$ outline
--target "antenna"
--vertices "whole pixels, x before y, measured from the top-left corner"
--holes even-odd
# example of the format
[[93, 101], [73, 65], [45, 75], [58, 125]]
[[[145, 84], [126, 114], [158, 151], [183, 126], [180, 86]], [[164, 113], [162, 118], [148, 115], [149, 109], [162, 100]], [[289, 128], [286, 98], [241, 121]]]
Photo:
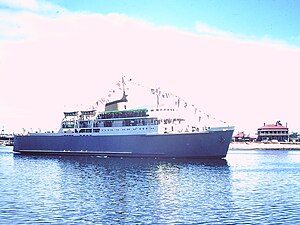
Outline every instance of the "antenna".
[[125, 84], [124, 77], [126, 76], [122, 76], [122, 81], [123, 93], [122, 100], [126, 102], [128, 101], [127, 98], [127, 96], [125, 90]]
[[124, 76], [122, 76], [122, 80], [123, 90], [123, 96], [127, 95], [126, 94], [125, 91], [125, 87]]

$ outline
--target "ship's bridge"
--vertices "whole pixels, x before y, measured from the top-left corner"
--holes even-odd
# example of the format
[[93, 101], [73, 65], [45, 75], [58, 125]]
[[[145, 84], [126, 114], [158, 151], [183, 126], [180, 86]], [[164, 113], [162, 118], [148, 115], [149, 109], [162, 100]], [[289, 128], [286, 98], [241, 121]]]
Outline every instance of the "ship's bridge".
[[75, 128], [76, 120], [77, 122], [79, 112], [77, 111], [73, 111], [71, 112], [64, 112], [64, 117], [62, 121], [61, 128], [62, 129], [65, 131], [67, 130], [71, 130], [70, 131]]

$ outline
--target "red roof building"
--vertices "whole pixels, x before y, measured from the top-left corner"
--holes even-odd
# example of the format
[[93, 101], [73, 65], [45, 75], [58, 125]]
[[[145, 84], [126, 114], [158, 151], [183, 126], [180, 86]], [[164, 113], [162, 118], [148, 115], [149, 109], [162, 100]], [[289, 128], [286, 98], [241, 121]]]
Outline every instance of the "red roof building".
[[246, 136], [244, 132], [237, 132], [239, 133], [233, 136], [234, 141], [243, 141], [244, 140]]
[[242, 142], [253, 141], [257, 139], [257, 137], [255, 136], [250, 136], [250, 134], [247, 134], [247, 135], [243, 132], [238, 132], [237, 134], [233, 136], [233, 140], [236, 142]]
[[275, 124], [263, 124], [265, 125], [259, 128], [258, 129], [257, 136], [258, 134], [257, 141], [269, 141], [276, 140], [280, 142], [285, 141], [287, 141], [289, 136], [289, 129], [278, 122], [274, 125]]

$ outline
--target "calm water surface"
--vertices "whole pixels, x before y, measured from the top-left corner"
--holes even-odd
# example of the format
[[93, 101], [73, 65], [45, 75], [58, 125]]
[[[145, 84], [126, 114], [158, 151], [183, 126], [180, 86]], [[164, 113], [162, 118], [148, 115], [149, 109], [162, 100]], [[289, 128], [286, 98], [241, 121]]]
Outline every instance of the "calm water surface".
[[40, 224], [44, 223], [55, 224], [300, 224], [300, 151], [230, 151], [226, 160], [202, 160], [118, 159], [90, 157], [54, 157], [26, 156], [14, 155], [9, 147], [0, 147], [0, 224]]

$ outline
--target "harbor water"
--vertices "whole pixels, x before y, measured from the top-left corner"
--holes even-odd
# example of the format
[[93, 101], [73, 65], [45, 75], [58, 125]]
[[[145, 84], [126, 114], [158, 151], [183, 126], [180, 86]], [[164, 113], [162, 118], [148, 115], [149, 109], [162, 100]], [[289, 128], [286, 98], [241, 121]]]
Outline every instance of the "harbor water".
[[0, 147], [0, 224], [173, 224], [300, 224], [300, 151], [278, 150], [230, 150], [225, 160], [189, 160], [167, 159], [133, 159], [86, 157], [27, 156], [12, 154], [12, 147]]

